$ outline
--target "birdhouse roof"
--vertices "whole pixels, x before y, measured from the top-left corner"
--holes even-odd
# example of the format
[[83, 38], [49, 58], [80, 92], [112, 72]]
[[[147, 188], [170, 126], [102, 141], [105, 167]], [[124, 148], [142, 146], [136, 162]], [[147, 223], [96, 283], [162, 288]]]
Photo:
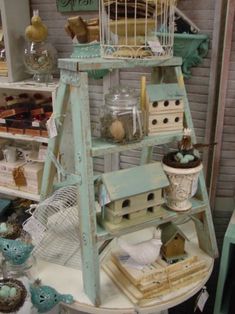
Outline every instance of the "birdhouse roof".
[[188, 240], [188, 238], [187, 237], [179, 227], [173, 223], [168, 223], [163, 225], [162, 224], [161, 229], [162, 229], [161, 238], [163, 244], [166, 245], [178, 234], [182, 236], [184, 239]]
[[147, 85], [146, 88], [146, 92], [149, 98], [150, 103], [151, 102], [156, 101], [168, 100], [172, 100], [183, 99], [181, 98], [185, 95], [184, 94], [182, 89], [180, 89], [178, 84], [155, 84], [153, 85]]
[[120, 199], [125, 198], [136, 195], [168, 186], [169, 182], [163, 170], [162, 166], [160, 162], [155, 162], [153, 163], [127, 169], [106, 173], [102, 175], [102, 181], [105, 186], [109, 196], [110, 200], [113, 201]]

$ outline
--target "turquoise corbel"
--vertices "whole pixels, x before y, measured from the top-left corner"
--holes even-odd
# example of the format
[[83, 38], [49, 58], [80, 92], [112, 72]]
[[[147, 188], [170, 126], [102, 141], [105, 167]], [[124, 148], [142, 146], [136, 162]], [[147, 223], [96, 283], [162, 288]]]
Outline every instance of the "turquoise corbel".
[[197, 66], [202, 63], [204, 57], [205, 58], [206, 57], [209, 49], [209, 39], [208, 35], [204, 34], [174, 34], [174, 56], [181, 57], [183, 58], [182, 69], [183, 73], [186, 78], [190, 78], [192, 74], [191, 72], [191, 68]]

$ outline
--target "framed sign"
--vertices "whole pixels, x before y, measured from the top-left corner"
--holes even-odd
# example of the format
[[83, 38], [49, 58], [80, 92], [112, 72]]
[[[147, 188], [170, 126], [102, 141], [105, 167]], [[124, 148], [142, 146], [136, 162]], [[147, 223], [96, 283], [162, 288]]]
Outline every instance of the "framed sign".
[[57, 0], [57, 8], [59, 12], [65, 12], [84, 11], [97, 11], [99, 7], [99, 0]]

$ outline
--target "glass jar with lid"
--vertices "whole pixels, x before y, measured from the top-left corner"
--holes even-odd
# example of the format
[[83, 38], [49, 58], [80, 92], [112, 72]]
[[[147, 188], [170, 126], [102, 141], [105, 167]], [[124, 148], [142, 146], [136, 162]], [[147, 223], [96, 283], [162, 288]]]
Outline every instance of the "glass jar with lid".
[[127, 87], [117, 87], [110, 89], [109, 93], [105, 95], [105, 106], [101, 120], [101, 133], [102, 137], [110, 141], [117, 143], [126, 143], [138, 141], [143, 138], [142, 115], [139, 109], [139, 96], [134, 88]]

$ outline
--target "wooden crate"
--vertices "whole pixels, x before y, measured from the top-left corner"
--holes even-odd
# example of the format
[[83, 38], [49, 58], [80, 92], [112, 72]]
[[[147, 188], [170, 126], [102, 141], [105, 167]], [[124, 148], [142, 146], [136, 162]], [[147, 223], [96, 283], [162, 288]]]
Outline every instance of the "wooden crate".
[[109, 256], [102, 266], [105, 271], [134, 304], [143, 305], [158, 297], [163, 296], [168, 293], [172, 293], [179, 290], [179, 289], [195, 283], [202, 279], [207, 274], [208, 266], [206, 261], [198, 258], [197, 256], [192, 256], [181, 262], [171, 265], [169, 265], [159, 258], [155, 263], [138, 268], [131, 267], [120, 257], [120, 253]]

